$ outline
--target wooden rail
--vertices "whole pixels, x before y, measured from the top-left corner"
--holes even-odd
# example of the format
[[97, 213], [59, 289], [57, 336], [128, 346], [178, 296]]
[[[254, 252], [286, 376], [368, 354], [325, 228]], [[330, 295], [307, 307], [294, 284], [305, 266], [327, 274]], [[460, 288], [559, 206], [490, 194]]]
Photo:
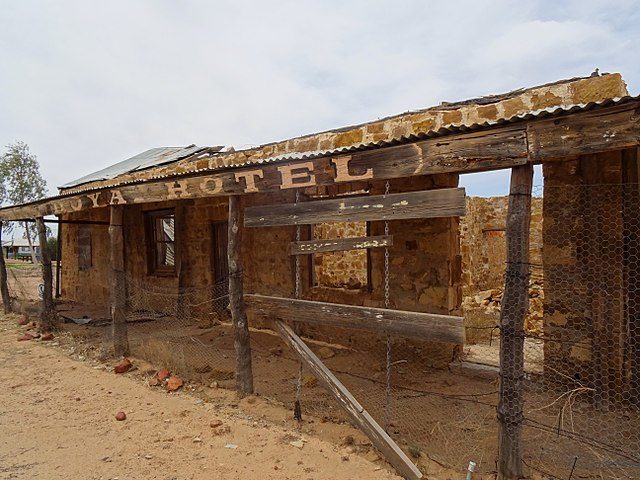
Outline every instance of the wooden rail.
[[465, 188], [446, 188], [440, 189], [403, 193], [343, 198], [286, 204], [248, 207], [245, 212], [245, 226], [252, 227], [310, 224], [337, 222], [388, 220], [424, 218], [455, 217], [465, 215]]
[[447, 343], [464, 344], [465, 338], [465, 331], [462, 317], [376, 308], [329, 303], [250, 294], [245, 294], [244, 298], [248, 309], [253, 312], [266, 318], [286, 320], [321, 325], [390, 334], [417, 339]]
[[283, 340], [298, 356], [342, 407], [352, 420], [367, 436], [374, 445], [404, 478], [412, 480], [422, 479], [422, 474], [408, 457], [343, 385], [309, 348], [295, 332], [287, 325], [280, 321], [276, 321], [276, 329]]

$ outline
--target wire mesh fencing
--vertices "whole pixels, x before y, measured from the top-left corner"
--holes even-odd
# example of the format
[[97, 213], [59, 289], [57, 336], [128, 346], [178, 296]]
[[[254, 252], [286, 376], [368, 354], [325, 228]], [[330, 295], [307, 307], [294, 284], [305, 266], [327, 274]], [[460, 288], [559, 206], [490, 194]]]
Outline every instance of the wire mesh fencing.
[[[638, 185], [582, 185], [555, 187], [548, 185], [533, 191], [544, 199], [542, 229], [530, 231], [529, 246], [541, 253], [530, 256], [529, 277], [505, 276], [506, 289], [516, 286], [523, 291], [528, 301], [521, 330], [501, 329], [500, 317], [514, 313], [501, 285], [478, 300], [486, 307], [486, 319], [465, 318], [468, 343], [462, 347], [334, 328], [329, 342], [321, 331], [302, 326], [299, 333], [319, 358], [426, 474], [458, 477], [466, 471], [469, 461], [476, 462], [478, 475], [492, 476], [497, 470], [501, 433], [507, 424], [515, 426], [525, 476], [549, 478], [640, 478], [640, 197]], [[173, 371], [191, 381], [214, 387], [234, 389], [235, 354], [225, 278], [211, 286], [192, 288], [159, 287], [135, 278], [127, 278], [126, 300], [129, 340], [132, 355]], [[250, 332], [255, 392], [284, 407], [291, 419], [298, 413], [302, 422], [349, 422], [348, 417], [335, 400], [268, 325], [253, 325]], [[111, 340], [108, 311], [102, 320], [85, 327], [75, 326], [76, 333], [97, 342], [108, 352]], [[521, 409], [511, 410], [512, 416], [498, 415], [501, 382], [513, 367], [522, 374], [510, 377], [513, 389], [503, 391], [502, 400], [519, 402]], [[515, 343], [517, 356], [500, 356], [506, 342]]]

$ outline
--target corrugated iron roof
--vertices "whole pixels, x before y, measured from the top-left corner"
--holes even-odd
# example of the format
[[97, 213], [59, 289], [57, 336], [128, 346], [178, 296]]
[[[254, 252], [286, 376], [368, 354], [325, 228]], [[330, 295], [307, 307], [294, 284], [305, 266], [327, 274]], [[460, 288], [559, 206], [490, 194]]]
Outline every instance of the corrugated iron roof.
[[[366, 143], [331, 149], [302, 152], [292, 152], [264, 158], [250, 158], [243, 162], [229, 164], [225, 163], [211, 167], [197, 168], [193, 161], [193, 168], [189, 168], [190, 155], [195, 160], [201, 157], [223, 157], [228, 153], [221, 151], [223, 147], [201, 147], [189, 155], [181, 155], [179, 159], [187, 162], [180, 172], [171, 173], [161, 172], [143, 179], [127, 179], [105, 186], [88, 186], [66, 192], [61, 192], [61, 196], [65, 196], [124, 185], [145, 183], [163, 179], [243, 167], [247, 166], [309, 159], [346, 154], [353, 152], [391, 146], [459, 133], [463, 133], [531, 120], [537, 120], [549, 117], [560, 116], [623, 104], [634, 101], [640, 100], [640, 95], [619, 97], [594, 102], [555, 106], [514, 115], [512, 117], [468, 125], [460, 124], [453, 124], [439, 129], [417, 134], [402, 136], [388, 140]], [[242, 153], [241, 149], [233, 153]], [[81, 183], [87, 183], [94, 180], [88, 180]]]
[[[112, 179], [122, 174], [145, 169], [175, 162], [190, 156], [206, 148], [191, 145], [186, 147], [165, 147], [153, 148], [120, 162], [77, 179], [66, 184], [59, 188], [68, 188], [96, 181]], [[222, 147], [212, 147], [215, 148], [222, 149]]]
[[[391, 146], [400, 144], [407, 143], [458, 133], [464, 133], [523, 121], [540, 119], [552, 116], [558, 116], [612, 106], [629, 102], [640, 100], [640, 95], [613, 98], [595, 102], [567, 105], [560, 105], [518, 114], [506, 119], [502, 119], [469, 125], [459, 124], [454, 124], [443, 127], [438, 130], [433, 130], [423, 133], [403, 136], [383, 141], [357, 144], [340, 148], [302, 152], [292, 152], [264, 158], [250, 159], [242, 163], [235, 164], [231, 167], [240, 167], [274, 162], [302, 160], [351, 153], [351, 152]], [[217, 170], [225, 167], [217, 167], [209, 170]], [[212, 156], [223, 155], [225, 153], [217, 153]], [[201, 168], [198, 172], [204, 171]]]

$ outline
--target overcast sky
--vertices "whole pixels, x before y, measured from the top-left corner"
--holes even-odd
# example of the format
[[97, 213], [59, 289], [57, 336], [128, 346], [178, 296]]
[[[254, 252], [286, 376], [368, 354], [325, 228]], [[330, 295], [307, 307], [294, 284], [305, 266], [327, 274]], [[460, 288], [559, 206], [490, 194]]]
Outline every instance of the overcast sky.
[[[400, 0], [332, 1], [70, 1], [0, 0], [0, 146], [19, 140], [27, 142], [38, 157], [51, 192], [68, 181], [153, 147], [195, 144], [243, 147], [366, 121], [408, 110], [590, 74], [596, 67], [605, 72], [622, 72], [632, 94], [640, 93], [640, 9], [637, 1], [404, 1]], [[463, 176], [469, 194], [482, 195], [504, 194], [508, 181], [503, 173]]]

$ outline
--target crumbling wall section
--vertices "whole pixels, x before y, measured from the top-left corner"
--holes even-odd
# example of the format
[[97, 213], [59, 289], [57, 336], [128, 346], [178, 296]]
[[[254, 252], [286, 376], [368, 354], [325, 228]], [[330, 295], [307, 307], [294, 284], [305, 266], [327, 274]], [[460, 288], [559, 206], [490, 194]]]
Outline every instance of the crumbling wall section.
[[[494, 289], [502, 289], [504, 285], [504, 276], [506, 269], [506, 223], [508, 207], [508, 196], [498, 197], [467, 197], [467, 212], [465, 217], [461, 218], [461, 247], [463, 271], [462, 276], [463, 292], [464, 296], [470, 296], [482, 291]], [[543, 201], [541, 197], [533, 197], [532, 202], [530, 252], [530, 261], [535, 266], [542, 266], [542, 205]], [[534, 280], [541, 280], [541, 269], [534, 270]]]
[[[94, 224], [83, 225], [66, 223], [61, 225], [62, 231], [61, 259], [61, 294], [63, 298], [74, 302], [87, 303], [94, 306], [106, 316], [109, 310], [109, 300], [110, 242], [108, 230], [108, 225]], [[109, 222], [110, 213], [108, 208], [98, 208], [92, 210], [64, 215], [62, 220]], [[80, 263], [80, 245], [78, 241], [80, 229], [88, 230], [90, 246], [88, 254], [90, 255], [89, 263], [81, 268]], [[82, 253], [87, 254], [87, 249]]]

